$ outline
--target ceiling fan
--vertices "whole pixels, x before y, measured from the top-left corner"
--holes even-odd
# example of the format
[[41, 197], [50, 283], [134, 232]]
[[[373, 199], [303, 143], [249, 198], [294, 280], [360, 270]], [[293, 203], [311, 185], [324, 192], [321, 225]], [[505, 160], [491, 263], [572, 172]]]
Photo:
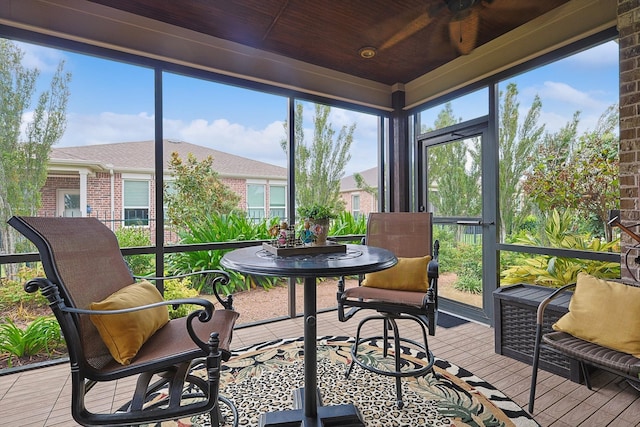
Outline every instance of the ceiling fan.
[[491, 4], [494, 0], [440, 0], [438, 3], [429, 7], [422, 13], [416, 17], [409, 18], [403, 17], [398, 17], [397, 21], [402, 20], [402, 24], [398, 23], [395, 25], [402, 25], [400, 29], [389, 37], [380, 45], [379, 50], [385, 50], [406, 39], [421, 30], [425, 28], [442, 13], [448, 8], [452, 16], [448, 23], [449, 31], [449, 38], [452, 44], [460, 54], [468, 54], [475, 48], [478, 35], [480, 18], [479, 13], [481, 7]]
[[492, 2], [492, 0], [447, 0], [446, 3], [453, 16], [448, 25], [449, 31], [449, 39], [452, 44], [460, 54], [465, 55], [469, 54], [476, 46], [478, 36], [480, 19], [479, 14], [479, 10], [483, 4]]

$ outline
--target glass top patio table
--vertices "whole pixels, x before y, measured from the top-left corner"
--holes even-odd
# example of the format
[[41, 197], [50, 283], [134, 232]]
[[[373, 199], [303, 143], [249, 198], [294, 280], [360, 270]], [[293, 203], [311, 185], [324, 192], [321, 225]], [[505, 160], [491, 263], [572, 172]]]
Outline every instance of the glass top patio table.
[[260, 419], [260, 426], [268, 427], [275, 426], [289, 426], [295, 424], [310, 427], [329, 425], [354, 426], [365, 426], [358, 411], [353, 405], [344, 405], [322, 406], [319, 401], [317, 389], [317, 366], [316, 343], [317, 334], [316, 317], [316, 277], [333, 277], [368, 273], [383, 270], [397, 264], [397, 259], [393, 253], [385, 249], [370, 246], [347, 244], [345, 253], [308, 254], [285, 256], [277, 256], [259, 246], [252, 246], [234, 250], [224, 255], [220, 262], [223, 267], [247, 274], [281, 277], [304, 277], [304, 368], [305, 388], [294, 392], [294, 409], [263, 414]]

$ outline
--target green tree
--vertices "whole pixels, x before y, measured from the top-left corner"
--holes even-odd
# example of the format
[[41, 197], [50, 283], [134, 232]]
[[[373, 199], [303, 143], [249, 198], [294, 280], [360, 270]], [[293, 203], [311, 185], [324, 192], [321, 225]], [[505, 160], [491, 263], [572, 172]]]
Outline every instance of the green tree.
[[63, 136], [66, 125], [66, 110], [69, 94], [70, 73], [64, 71], [64, 61], [60, 62], [47, 90], [40, 93], [34, 106], [33, 100], [36, 90], [36, 84], [40, 74], [39, 69], [29, 69], [21, 64], [25, 53], [11, 41], [0, 39], [0, 212], [0, 223], [1, 249], [8, 254], [16, 251], [16, 236], [4, 221], [13, 215], [35, 215], [41, 203], [40, 191], [46, 181], [48, 160], [51, 147]]
[[540, 98], [536, 95], [523, 121], [519, 122], [519, 109], [520, 105], [517, 100], [518, 92], [516, 83], [508, 83], [505, 92], [500, 91], [500, 111], [499, 150], [499, 202], [500, 230], [502, 242], [509, 235], [519, 228], [530, 212], [528, 204], [523, 201], [521, 179], [529, 164], [523, 160], [531, 157], [539, 143], [544, 131], [544, 125], [538, 126], [538, 121], [542, 105]]
[[600, 117], [595, 129], [577, 137], [577, 129], [579, 114], [575, 114], [573, 120], [555, 134], [546, 136], [544, 144], [537, 151], [532, 170], [525, 175], [524, 191], [544, 212], [554, 209], [575, 209], [581, 218], [595, 217], [600, 229], [608, 242], [612, 241], [611, 229], [606, 225], [609, 210], [619, 207], [618, 150], [619, 140], [616, 134], [618, 119], [618, 105], [611, 105]]
[[[439, 215], [477, 215], [481, 212], [479, 180], [480, 172], [480, 150], [478, 138], [467, 138], [428, 148], [429, 150], [428, 167], [429, 187], [429, 200]], [[434, 123], [434, 128], [439, 129], [459, 123], [461, 119], [454, 116], [451, 103], [447, 103], [439, 113]]]
[[[311, 141], [306, 141], [303, 124], [303, 105], [299, 102], [296, 106], [294, 127], [295, 141], [295, 168], [296, 206], [310, 206], [317, 203], [331, 208], [337, 212], [344, 211], [344, 203], [340, 196], [340, 181], [343, 177], [346, 165], [351, 158], [350, 151], [356, 124], [342, 127], [337, 134], [328, 118], [332, 108], [325, 105], [315, 104], [314, 127]], [[288, 142], [286, 138], [280, 143], [283, 149], [288, 153]], [[284, 122], [285, 130], [288, 135], [288, 123]]]
[[230, 213], [238, 208], [239, 196], [219, 180], [218, 173], [212, 168], [213, 158], [210, 156], [200, 161], [190, 152], [185, 160], [181, 159], [177, 152], [172, 152], [169, 166], [174, 180], [166, 185], [164, 195], [167, 215], [171, 224], [185, 230], [191, 224], [195, 223], [204, 218], [208, 218], [212, 216]]

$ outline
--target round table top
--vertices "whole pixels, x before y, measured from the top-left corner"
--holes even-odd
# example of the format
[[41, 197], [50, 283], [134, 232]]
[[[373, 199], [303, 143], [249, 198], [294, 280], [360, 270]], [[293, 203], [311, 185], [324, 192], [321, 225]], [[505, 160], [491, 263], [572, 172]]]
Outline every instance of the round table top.
[[253, 246], [237, 249], [225, 254], [220, 262], [223, 267], [247, 274], [281, 277], [332, 277], [344, 275], [351, 275], [368, 273], [383, 270], [393, 266], [397, 263], [397, 259], [391, 251], [376, 247], [363, 245], [347, 244], [346, 253], [332, 253], [277, 256], [259, 246]]

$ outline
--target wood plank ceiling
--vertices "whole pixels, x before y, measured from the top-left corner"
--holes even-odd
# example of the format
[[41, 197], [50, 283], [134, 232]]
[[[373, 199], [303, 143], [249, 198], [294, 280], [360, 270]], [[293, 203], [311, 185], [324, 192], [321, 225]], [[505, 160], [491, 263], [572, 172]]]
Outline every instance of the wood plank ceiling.
[[[88, 0], [110, 7], [287, 57], [385, 84], [406, 83], [538, 17], [567, 2], [568, 0], [325, 0], [318, 1], [302, 0]], [[373, 47], [376, 55], [366, 60], [358, 52], [364, 47]]]

